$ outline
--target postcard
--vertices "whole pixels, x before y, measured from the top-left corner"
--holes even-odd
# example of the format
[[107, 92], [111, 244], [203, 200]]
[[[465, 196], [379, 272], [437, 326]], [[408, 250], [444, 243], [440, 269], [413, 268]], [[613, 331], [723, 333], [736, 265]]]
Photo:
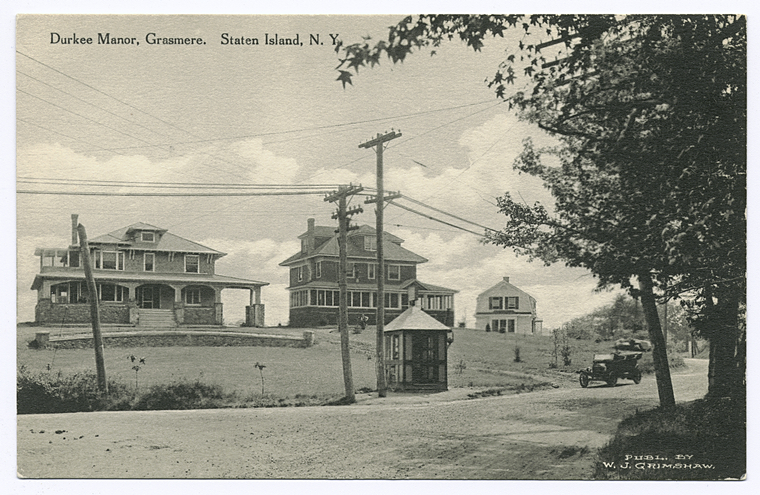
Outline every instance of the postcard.
[[738, 480], [746, 479], [746, 286], [747, 28], [744, 16], [301, 15], [21, 15], [16, 19], [17, 473], [22, 480], [70, 479], [357, 480]]

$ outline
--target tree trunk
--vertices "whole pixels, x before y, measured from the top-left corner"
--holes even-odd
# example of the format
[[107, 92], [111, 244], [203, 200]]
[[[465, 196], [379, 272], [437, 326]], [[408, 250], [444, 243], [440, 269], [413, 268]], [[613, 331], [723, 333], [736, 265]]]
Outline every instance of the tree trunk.
[[665, 341], [660, 324], [651, 277], [647, 272], [638, 276], [642, 307], [647, 325], [648, 334], [653, 346], [653, 359], [660, 404], [661, 408], [670, 408], [675, 406], [675, 401], [668, 361]]
[[741, 366], [739, 349], [738, 314], [739, 298], [734, 294], [729, 294], [724, 297], [720, 297], [713, 313], [714, 321], [709, 323], [711, 329], [709, 338], [710, 344], [708, 375], [708, 397], [714, 398], [727, 397], [733, 397], [744, 388], [744, 378]]

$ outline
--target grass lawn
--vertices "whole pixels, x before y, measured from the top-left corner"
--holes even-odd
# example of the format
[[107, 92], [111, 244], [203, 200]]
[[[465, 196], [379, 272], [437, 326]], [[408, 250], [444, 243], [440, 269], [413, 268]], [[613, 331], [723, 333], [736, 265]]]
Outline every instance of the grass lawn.
[[[343, 383], [339, 335], [333, 328], [315, 328], [316, 345], [305, 349], [270, 347], [161, 347], [105, 348], [105, 357], [107, 378], [135, 387], [135, 373], [130, 355], [146, 359], [137, 376], [139, 389], [143, 390], [153, 385], [184, 381], [196, 381], [221, 386], [228, 392], [235, 391], [245, 396], [261, 394], [261, 382], [256, 363], [264, 364], [264, 394], [279, 397], [342, 395]], [[560, 356], [558, 369], [551, 369], [553, 342], [552, 337], [522, 336], [464, 329], [454, 329], [455, 342], [449, 347], [448, 387], [511, 388], [546, 386], [550, 383], [561, 386], [577, 386], [577, 370], [590, 365], [594, 352], [610, 351], [612, 342], [570, 340], [572, 364], [565, 366]], [[71, 373], [94, 369], [94, 351], [90, 349], [40, 350], [30, 349], [27, 345], [39, 327], [19, 325], [17, 336], [17, 363], [34, 372], [46, 371]], [[351, 362], [355, 389], [375, 389], [375, 330], [372, 326], [360, 334], [351, 334]], [[262, 329], [261, 333], [301, 334], [303, 329], [282, 328]], [[55, 329], [51, 335], [88, 331], [81, 329]], [[515, 362], [515, 350], [520, 347], [520, 362]], [[652, 360], [649, 352], [644, 359]]]

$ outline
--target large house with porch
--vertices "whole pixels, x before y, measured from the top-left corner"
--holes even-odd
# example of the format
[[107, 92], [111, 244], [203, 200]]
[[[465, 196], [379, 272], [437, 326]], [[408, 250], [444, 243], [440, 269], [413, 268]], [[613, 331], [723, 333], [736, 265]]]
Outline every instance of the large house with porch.
[[[215, 274], [215, 262], [226, 254], [173, 234], [167, 230], [145, 223], [136, 223], [88, 240], [89, 251], [100, 307], [100, 323], [128, 325], [148, 328], [196, 325], [209, 326], [220, 326], [224, 324], [221, 294], [224, 289], [242, 289], [250, 292], [250, 305], [246, 307], [246, 326], [264, 326], [264, 306], [261, 302], [261, 288], [269, 283]], [[34, 319], [39, 324], [64, 324], [91, 323], [89, 297], [77, 234], [78, 216], [72, 214], [71, 229], [71, 245], [64, 248], [36, 248], [35, 255], [40, 257], [40, 268], [31, 288], [39, 292]]]
[[476, 310], [476, 328], [481, 330], [508, 333], [543, 335], [542, 321], [537, 315], [537, 304], [536, 299], [509, 282], [509, 277], [504, 277], [500, 282], [483, 292], [477, 297]]
[[[370, 324], [376, 324], [377, 292], [377, 277], [384, 276], [385, 324], [394, 319], [410, 306], [410, 301], [417, 301], [417, 305], [428, 314], [451, 328], [454, 323], [454, 294], [458, 291], [422, 282], [417, 279], [417, 265], [428, 260], [400, 246], [404, 240], [385, 231], [383, 239], [383, 248], [385, 263], [385, 274], [377, 273], [377, 239], [375, 229], [365, 224], [348, 233], [347, 241], [348, 311], [349, 324], [356, 325], [364, 315]], [[307, 230], [299, 236], [302, 249], [279, 264], [289, 268], [289, 325], [295, 327], [336, 325], [338, 320], [339, 292], [338, 280], [339, 256], [338, 237], [335, 227], [316, 226], [313, 218], [307, 220]]]

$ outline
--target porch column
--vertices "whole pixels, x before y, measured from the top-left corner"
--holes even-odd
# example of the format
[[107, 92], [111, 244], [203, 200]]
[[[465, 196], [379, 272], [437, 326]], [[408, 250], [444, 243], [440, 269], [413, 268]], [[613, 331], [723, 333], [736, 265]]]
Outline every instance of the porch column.
[[245, 326], [250, 327], [264, 327], [264, 306], [261, 302], [261, 287], [259, 286], [249, 287], [250, 294], [249, 301], [249, 306], [246, 306], [246, 321]]
[[214, 314], [215, 324], [220, 326], [224, 324], [223, 317], [223, 305], [221, 301], [221, 293], [224, 288], [217, 287], [213, 287], [214, 292], [215, 296], [214, 309]]
[[139, 321], [139, 311], [137, 306], [136, 297], [136, 290], [139, 284], [139, 283], [130, 282], [126, 283], [122, 283], [121, 285], [127, 288], [129, 292], [128, 300], [126, 304], [128, 309], [128, 323], [131, 325], [137, 325]]
[[175, 320], [179, 326], [185, 323], [185, 309], [184, 302], [182, 296], [182, 291], [186, 285], [169, 285], [174, 291], [174, 304], [173, 312], [174, 310]]

